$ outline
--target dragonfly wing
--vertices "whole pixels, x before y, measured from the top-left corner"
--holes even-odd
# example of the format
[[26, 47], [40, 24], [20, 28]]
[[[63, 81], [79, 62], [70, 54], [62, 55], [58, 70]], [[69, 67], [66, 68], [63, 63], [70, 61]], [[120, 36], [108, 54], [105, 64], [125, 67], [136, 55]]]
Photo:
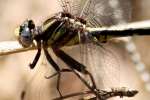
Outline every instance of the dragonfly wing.
[[[83, 5], [86, 0], [58, 0], [63, 10], [64, 11], [68, 12], [76, 16], [80, 16], [81, 11], [84, 5]], [[88, 1], [89, 0], [87, 0], [87, 1]]]
[[67, 8], [67, 11], [74, 15], [82, 18], [87, 20], [89, 26], [93, 27], [108, 26], [112, 25], [117, 24], [123, 23], [130, 20], [131, 18], [131, 1], [129, 0], [126, 1], [122, 0], [58, 0], [60, 1], [63, 8], [65, 7], [65, 12]]
[[[119, 46], [119, 43], [111, 41], [109, 43], [97, 45], [93, 43], [89, 44], [84, 44], [80, 46], [81, 50], [81, 55], [83, 63], [88, 67], [90, 71], [93, 75], [97, 84], [99, 89], [105, 88], [116, 87], [120, 86], [120, 77], [121, 79], [120, 71], [122, 67], [126, 67], [125, 66], [120, 59], [122, 59], [121, 48], [123, 52], [124, 50], [120, 44]], [[92, 27], [108, 26], [116, 24], [124, 23], [128, 21], [129, 21], [131, 13], [130, 7], [131, 9], [131, 3], [129, 0], [125, 1], [121, 0], [91, 0], [91, 4], [90, 7], [91, 7], [88, 12], [90, 12], [85, 17], [88, 22], [88, 25]], [[86, 14], [83, 13], [82, 16], [86, 15]], [[124, 9], [127, 8], [128, 10]]]
[[108, 26], [112, 25], [117, 24], [123, 23], [129, 20], [131, 16], [131, 4], [129, 0], [125, 1], [121, 0], [94, 0], [94, 3], [93, 0], [91, 0], [92, 2], [91, 1], [91, 6], [89, 7], [91, 7], [88, 12], [89, 12], [88, 16], [86, 16], [87, 21], [88, 19], [89, 24], [92, 28], [93, 25], [93, 27]]

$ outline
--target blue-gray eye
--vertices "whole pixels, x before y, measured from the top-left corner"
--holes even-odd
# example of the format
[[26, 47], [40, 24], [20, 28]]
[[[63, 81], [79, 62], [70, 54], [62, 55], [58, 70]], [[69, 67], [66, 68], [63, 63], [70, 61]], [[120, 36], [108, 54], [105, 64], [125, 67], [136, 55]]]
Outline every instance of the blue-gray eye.
[[31, 46], [33, 43], [33, 34], [35, 27], [35, 25], [33, 21], [31, 20], [27, 20], [20, 26], [19, 31], [19, 42], [23, 45], [21, 46], [27, 47]]

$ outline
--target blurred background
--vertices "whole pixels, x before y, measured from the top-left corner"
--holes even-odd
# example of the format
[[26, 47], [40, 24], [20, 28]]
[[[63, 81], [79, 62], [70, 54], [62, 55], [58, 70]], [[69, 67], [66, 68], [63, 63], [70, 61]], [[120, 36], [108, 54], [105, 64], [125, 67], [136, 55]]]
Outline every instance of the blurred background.
[[[50, 75], [53, 70], [49, 69], [52, 67], [43, 59], [45, 59], [43, 54], [37, 66], [34, 70], [30, 70], [28, 65], [33, 59], [35, 55], [36, 51], [22, 52], [24, 53], [13, 54], [6, 56], [1, 56], [0, 59], [0, 100], [21, 100], [20, 95], [23, 90], [27, 91], [26, 96], [27, 94], [26, 100], [51, 100], [52, 97], [56, 97], [57, 92], [55, 86], [56, 84], [55, 79], [46, 80], [43, 75]], [[16, 40], [14, 33], [15, 28], [19, 26], [25, 19], [29, 18], [34, 19], [36, 25], [40, 25], [47, 18], [52, 14], [58, 12], [62, 8], [58, 4], [57, 0], [4, 0], [0, 0], [0, 41]], [[123, 98], [123, 100], [149, 100], [150, 96], [150, 81], [148, 79], [149, 84], [145, 84], [141, 77], [141, 74], [137, 70], [130, 57], [130, 56], [123, 45], [124, 43], [109, 43], [105, 45], [115, 53], [110, 57], [116, 57], [114, 63], [110, 66], [114, 66], [119, 63], [119, 68], [117, 69], [119, 74], [118, 74], [120, 79], [118, 81], [120, 87], [124, 86], [133, 89], [139, 90], [139, 94], [132, 98]], [[150, 11], [149, 13], [150, 1], [148, 0], [131, 0], [132, 10], [132, 15], [131, 22], [137, 21], [141, 21], [150, 19]], [[135, 36], [133, 40], [136, 45], [137, 50], [140, 54], [141, 60], [146, 66], [146, 70], [150, 75], [150, 65], [149, 61], [150, 57], [149, 51], [150, 49], [149, 42], [150, 36], [140, 37]], [[62, 77], [62, 86], [61, 90], [65, 92], [62, 93], [70, 93], [85, 89], [83, 84], [80, 83], [78, 79], [71, 74], [67, 74]], [[147, 75], [145, 78], [150, 79], [150, 76]], [[76, 54], [71, 55], [76, 57]], [[127, 0], [121, 0], [125, 2]], [[69, 49], [67, 53], [70, 53]], [[114, 76], [110, 77], [111, 78], [116, 77]], [[114, 70], [113, 68], [109, 70]], [[108, 88], [112, 86], [110, 85]], [[75, 51], [70, 51], [73, 52]], [[116, 68], [118, 67], [113, 67]], [[70, 100], [72, 99], [67, 99]]]

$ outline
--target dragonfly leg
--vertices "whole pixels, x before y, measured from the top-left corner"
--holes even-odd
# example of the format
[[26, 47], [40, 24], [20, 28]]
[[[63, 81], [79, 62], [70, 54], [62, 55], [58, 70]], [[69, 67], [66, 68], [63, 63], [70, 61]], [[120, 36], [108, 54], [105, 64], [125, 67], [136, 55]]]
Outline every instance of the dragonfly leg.
[[[82, 64], [78, 62], [68, 55], [63, 51], [62, 50], [53, 48], [54, 53], [55, 51], [56, 56], [57, 56], [68, 65], [77, 76], [93, 93], [95, 93], [96, 96], [100, 99], [101, 99], [101, 97], [98, 92], [98, 89], [96, 87], [96, 83], [95, 85], [94, 79], [91, 74], [91, 73], [87, 71], [85, 66]], [[76, 70], [84, 74], [86, 74], [90, 76], [93, 86], [92, 87], [85, 81], [86, 80], [82, 78], [75, 70]]]
[[62, 73], [58, 72], [57, 83], [56, 87], [59, 93], [60, 97], [62, 97], [62, 94], [60, 90], [60, 84], [61, 78], [61, 74]]
[[57, 65], [48, 52], [48, 50], [44, 48], [44, 51], [46, 58], [51, 65], [52, 65], [54, 69], [58, 72], [61, 70], [59, 66]]
[[37, 53], [32, 63], [29, 64], [29, 67], [32, 69], [35, 67], [40, 57], [41, 53], [41, 42], [39, 41], [37, 41], [37, 45], [38, 49]]
[[29, 64], [30, 68], [33, 69], [37, 63], [40, 57], [41, 53], [41, 48], [39, 48], [37, 53], [32, 63]]
[[60, 89], [60, 81], [61, 75], [59, 66], [57, 65], [48, 52], [47, 49], [44, 48], [44, 52], [48, 61], [53, 67], [56, 71], [58, 75], [57, 82], [57, 86], [56, 87], [59, 93], [60, 97], [62, 97], [62, 95]]
[[[58, 73], [58, 72], [57, 72], [49, 76], [45, 76], [46, 79], [49, 79], [59, 74]], [[72, 70], [68, 69], [61, 69], [62, 70], [58, 71], [62, 73], [63, 72], [72, 72]]]

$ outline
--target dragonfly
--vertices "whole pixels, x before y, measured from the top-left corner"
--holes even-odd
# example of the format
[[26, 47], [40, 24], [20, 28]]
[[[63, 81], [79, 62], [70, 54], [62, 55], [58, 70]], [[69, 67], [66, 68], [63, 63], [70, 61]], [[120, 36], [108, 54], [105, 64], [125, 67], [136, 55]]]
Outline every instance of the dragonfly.
[[[46, 58], [56, 71], [56, 73], [51, 76], [46, 78], [50, 78], [53, 76], [58, 75], [58, 84], [57, 88], [59, 92], [60, 96], [62, 96], [62, 95], [59, 89], [59, 83], [60, 77], [62, 72], [73, 72], [89, 89], [96, 97], [97, 98], [101, 100], [102, 98], [97, 87], [95, 83], [95, 80], [92, 75], [86, 68], [86, 66], [79, 62], [74, 59], [62, 50], [61, 49], [61, 48], [66, 46], [81, 45], [79, 44], [84, 45], [88, 43], [92, 43], [92, 46], [96, 45], [97, 46], [102, 48], [103, 46], [99, 43], [104, 43], [111, 39], [111, 38], [137, 35], [149, 35], [147, 34], [150, 30], [149, 24], [144, 24], [144, 26], [140, 23], [133, 23], [129, 24], [106, 27], [109, 21], [111, 23], [109, 24], [118, 23], [110, 21], [109, 17], [103, 16], [101, 17], [99, 12], [95, 10], [96, 8], [94, 7], [96, 4], [105, 3], [103, 0], [99, 1], [95, 0], [96, 1], [88, 0], [76, 0], [70, 1], [64, 0], [60, 0], [60, 1], [63, 11], [56, 14], [48, 19], [40, 26], [36, 26], [33, 21], [34, 20], [26, 20], [23, 24], [22, 23], [18, 29], [18, 38], [19, 42], [22, 46], [21, 47], [18, 43], [17, 45], [10, 48], [3, 48], [6, 50], [1, 50], [2, 52], [0, 54], [3, 55], [12, 53], [16, 52], [20, 52], [33, 49], [37, 49], [38, 50], [34, 60], [33, 61], [30, 65], [30, 68], [33, 69], [36, 65], [41, 54], [41, 50], [45, 50], [44, 51]], [[54, 61], [48, 51], [48, 48], [52, 48], [53, 51], [55, 55], [59, 58], [65, 63], [67, 64], [70, 69], [60, 69], [59, 65]], [[93, 86], [90, 86], [79, 74], [79, 73], [84, 74], [89, 76], [92, 82]], [[102, 21], [104, 17], [108, 20], [106, 20]], [[5, 45], [6, 42], [2, 44], [0, 45]], [[149, 23], [148, 21], [145, 23]], [[114, 90], [113, 93], [115, 93]]]

